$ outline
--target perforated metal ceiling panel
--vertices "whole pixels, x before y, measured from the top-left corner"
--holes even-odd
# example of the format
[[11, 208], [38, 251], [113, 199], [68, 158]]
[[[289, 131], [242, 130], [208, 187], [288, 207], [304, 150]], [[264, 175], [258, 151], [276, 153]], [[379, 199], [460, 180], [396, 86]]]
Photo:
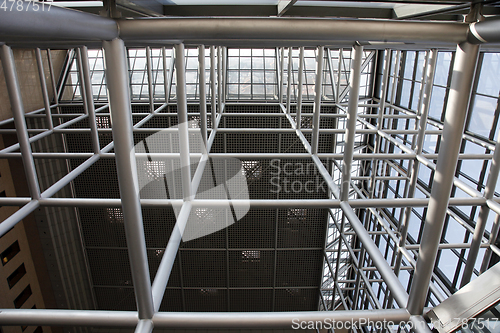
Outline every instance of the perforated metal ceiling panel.
[[[190, 223], [201, 223], [208, 218], [215, 218], [229, 227], [210, 233], [206, 236], [182, 243], [171, 274], [161, 309], [171, 311], [275, 311], [316, 310], [318, 306], [327, 218], [327, 211], [323, 209], [250, 209], [246, 215], [234, 224], [229, 223], [233, 213], [230, 209], [192, 209]], [[116, 207], [78, 208], [86, 252], [97, 302], [99, 309], [122, 310], [135, 310], [134, 294], [128, 257], [121, 209]], [[317, 186], [322, 179], [313, 161], [297, 159], [262, 159], [240, 160], [248, 186], [249, 199], [323, 199], [328, 197], [326, 190], [311, 190], [302, 184]], [[211, 153], [307, 153], [295, 133], [217, 133]], [[150, 273], [153, 279], [176, 220], [172, 207], [142, 209]], [[76, 198], [120, 198], [114, 159], [101, 159], [74, 181]], [[223, 117], [219, 128], [291, 128], [288, 120], [282, 116], [239, 116]], [[225, 113], [281, 113], [280, 107], [275, 105], [227, 105]], [[87, 133], [77, 133], [66, 136], [69, 153], [91, 148]], [[166, 192], [167, 185], [161, 176], [156, 178], [152, 168], [149, 176], [153, 177], [143, 198], [152, 198]], [[154, 116], [142, 128], [166, 128], [177, 125], [177, 116]], [[332, 152], [332, 133], [320, 136], [320, 151]], [[175, 152], [178, 142], [163, 142], [161, 152]], [[148, 111], [144, 106], [134, 106], [134, 123], [143, 118], [137, 114]], [[153, 133], [134, 133], [135, 145]], [[209, 185], [212, 175], [205, 171], [200, 189]], [[111, 126], [108, 115], [103, 114], [101, 123], [104, 128]], [[104, 143], [111, 139], [110, 134], [102, 132], [99, 137]], [[332, 118], [322, 120], [322, 127], [332, 125]], [[138, 168], [148, 163], [146, 159], [137, 158]], [[228, 167], [214, 160], [213, 168]], [[176, 106], [169, 106], [165, 112], [176, 112]], [[80, 121], [73, 128], [80, 128], [88, 125]], [[200, 119], [190, 116], [196, 127]], [[188, 110], [196, 113], [199, 108], [195, 105]], [[180, 181], [175, 181], [175, 188], [180, 191]], [[79, 165], [80, 161], [72, 160], [72, 167]], [[305, 129], [309, 117], [304, 116]], [[313, 109], [304, 107], [305, 114]]]

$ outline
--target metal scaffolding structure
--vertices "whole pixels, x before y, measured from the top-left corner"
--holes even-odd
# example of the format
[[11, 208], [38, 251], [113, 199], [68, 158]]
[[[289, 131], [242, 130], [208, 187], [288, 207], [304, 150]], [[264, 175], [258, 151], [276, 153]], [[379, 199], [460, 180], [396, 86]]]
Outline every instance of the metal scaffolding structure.
[[[500, 222], [500, 197], [495, 193], [500, 164], [500, 141], [495, 142], [496, 124], [485, 137], [473, 132], [471, 124], [481, 65], [486, 56], [474, 42], [498, 41], [498, 31], [491, 33], [493, 23], [442, 23], [391, 21], [350, 21], [317, 19], [177, 18], [115, 20], [53, 7], [50, 12], [0, 13], [1, 59], [14, 119], [0, 122], [4, 125], [14, 124], [16, 129], [0, 128], [0, 134], [17, 134], [18, 143], [0, 150], [1, 159], [22, 158], [30, 197], [0, 198], [0, 206], [20, 206], [19, 210], [0, 223], [0, 237], [39, 207], [120, 208], [137, 311], [6, 309], [0, 310], [0, 325], [95, 326], [135, 328], [136, 332], [150, 332], [155, 328], [291, 328], [294, 319], [320, 321], [329, 318], [339, 322], [381, 321], [412, 322], [417, 332], [429, 332], [429, 326], [421, 325], [428, 307], [434, 307], [490, 266], [490, 256], [500, 256], [496, 243]], [[324, 240], [320, 248], [321, 280], [316, 287], [316, 311], [278, 312], [275, 300], [280, 288], [290, 292], [298, 286], [278, 287], [276, 281], [278, 246], [238, 250], [254, 259], [249, 251], [274, 251], [272, 312], [169, 312], [160, 310], [179, 253], [183, 236], [192, 215], [204, 209], [225, 209], [226, 219], [243, 209], [276, 210], [276, 231], [280, 209], [287, 209], [297, 220], [305, 209], [327, 212], [319, 223]], [[225, 184], [224, 199], [198, 195], [206, 186], [204, 175], [225, 157], [248, 161], [246, 179], [263, 175], [263, 165], [271, 165], [277, 158], [286, 172], [286, 162], [311, 164], [327, 187], [325, 195], [300, 197], [307, 188], [295, 197], [232, 197]], [[120, 197], [60, 197], [57, 193], [103, 161], [115, 163]], [[35, 47], [44, 107], [29, 113], [24, 110], [12, 47]], [[178, 165], [176, 195], [144, 198], [140, 186], [137, 162], [163, 160]], [[151, 275], [149, 248], [143, 220], [144, 208], [170, 208], [177, 216], [166, 247], [158, 250], [161, 255], [155, 277]], [[66, 77], [74, 68], [77, 82], [51, 82], [58, 98], [50, 102], [40, 49], [68, 48]], [[247, 140], [272, 134], [298, 142], [299, 150], [229, 150], [231, 136], [246, 135]], [[88, 146], [59, 152], [37, 150], [32, 147], [52, 135], [85, 135]], [[37, 160], [69, 161], [68, 173], [49, 186], [41, 185]], [[168, 150], [137, 152], [137, 137], [145, 138], [160, 131], [171, 139]], [[249, 50], [251, 56], [232, 53], [244, 46], [262, 49], [263, 64], [262, 80], [252, 75], [262, 68], [235, 66], [242, 58], [257, 59]], [[145, 51], [139, 92], [134, 91], [130, 49]], [[97, 85], [93, 81], [89, 53], [100, 46], [105, 78]], [[482, 170], [478, 180], [463, 171], [467, 162], [480, 160]], [[444, 253], [452, 253], [457, 262], [450, 276], [442, 265]], [[442, 56], [450, 56], [444, 76], [436, 76]], [[461, 240], [447, 235], [452, 223], [462, 229]], [[443, 89], [442, 110], [437, 112], [432, 97]], [[96, 93], [96, 85], [108, 89], [103, 100]], [[65, 88], [72, 92], [71, 100], [63, 100]], [[44, 128], [29, 126], [30, 121], [42, 123]], [[196, 135], [201, 137], [203, 149], [198, 149]], [[500, 111], [497, 105], [493, 119], [497, 122]], [[249, 72], [249, 81], [242, 77], [245, 70]], [[277, 125], [261, 125], [272, 119]]]

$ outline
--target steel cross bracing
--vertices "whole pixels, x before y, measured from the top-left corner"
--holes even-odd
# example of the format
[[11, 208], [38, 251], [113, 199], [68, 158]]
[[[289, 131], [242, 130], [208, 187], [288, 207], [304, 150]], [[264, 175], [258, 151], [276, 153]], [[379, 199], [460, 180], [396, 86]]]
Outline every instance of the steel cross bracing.
[[[420, 322], [428, 298], [426, 290], [430, 290], [430, 299], [444, 300], [449, 292], [439, 272], [432, 269], [440, 249], [474, 249], [468, 259], [462, 284], [470, 279], [478, 250], [484, 248], [495, 253], [500, 252], [484, 229], [489, 210], [500, 215], [500, 199], [493, 194], [498, 172], [498, 145], [464, 133], [466, 111], [477, 62], [478, 46], [462, 43], [457, 46], [451, 79], [451, 93], [447, 98], [446, 124], [427, 118], [438, 50], [427, 50], [417, 110], [397, 105], [397, 79], [404, 58], [399, 49], [391, 61], [391, 50], [368, 52], [363, 60], [363, 47], [357, 43], [352, 48], [350, 73], [347, 78], [343, 45], [339, 53], [336, 71], [331, 56], [334, 48], [321, 46], [316, 49], [315, 97], [312, 114], [304, 112], [305, 103], [302, 99], [304, 48], [298, 49], [299, 67], [293, 69], [293, 47], [276, 49], [274, 62], [279, 96], [274, 102], [283, 112], [264, 115], [286, 119], [291, 128], [220, 128], [219, 123], [231, 117], [262, 117], [263, 113], [224, 113], [229, 104], [227, 48], [210, 46], [210, 69], [211, 127], [207, 126], [207, 112], [205, 85], [205, 46], [199, 46], [200, 112], [188, 112], [184, 44], [175, 44], [168, 73], [164, 46], [162, 54], [164, 74], [164, 101], [153, 94], [151, 48], [146, 48], [149, 113], [133, 113], [145, 118], [133, 125], [127, 70], [126, 46], [122, 39], [113, 39], [106, 36], [103, 43], [108, 83], [109, 103], [96, 108], [92, 93], [86, 46], [77, 50], [84, 114], [59, 114], [51, 110], [64, 106], [58, 97], [51, 106], [47, 94], [47, 83], [40, 74], [44, 108], [25, 114], [12, 51], [9, 45], [1, 45], [1, 58], [14, 118], [0, 124], [15, 123], [15, 130], [1, 129], [0, 134], [17, 133], [19, 143], [0, 150], [1, 158], [22, 158], [31, 197], [0, 198], [0, 205], [23, 206], [0, 224], [0, 236], [39, 207], [122, 207], [138, 312], [75, 310], [1, 310], [0, 321], [2, 325], [42, 325], [136, 327], [136, 332], [150, 332], [153, 328], [188, 327], [236, 328], [289, 328], [295, 313], [161, 313], [159, 309], [190, 212], [195, 207], [225, 207], [227, 200], [194, 199], [209, 157], [231, 157], [245, 159], [295, 158], [313, 162], [327, 185], [330, 195], [328, 199], [308, 200], [266, 199], [249, 201], [250, 208], [327, 208], [329, 213], [319, 308], [326, 311], [302, 312], [302, 320], [318, 320], [329, 318], [345, 321], [365, 319]], [[138, 194], [135, 160], [130, 158], [134, 133], [153, 133], [159, 129], [179, 135], [179, 153], [161, 153], [158, 157], [181, 160], [182, 199], [141, 199]], [[217, 135], [226, 133], [295, 133], [307, 153], [212, 153], [210, 149]], [[101, 159], [116, 159], [121, 199], [53, 198], [56, 193]], [[157, 274], [150, 284], [142, 220], [141, 207], [167, 207], [176, 205], [181, 207]], [[32, 153], [30, 144], [54, 134], [78, 133], [91, 133], [93, 151], [88, 153]], [[40, 190], [34, 159], [86, 159], [83, 163], [44, 191]], [[493, 160], [484, 195], [454, 174], [457, 162], [471, 159]], [[359, 101], [360, 75], [373, 59], [382, 64], [382, 98], [373, 95]], [[446, 213], [459, 221], [474, 236], [473, 240], [460, 243], [440, 242]], [[408, 224], [412, 209], [424, 206], [428, 212], [421, 241], [408, 237]], [[202, 136], [207, 148], [205, 153], [189, 153], [189, 133], [198, 130], [188, 128], [188, 117], [200, 116]], [[178, 116], [180, 127], [172, 129], [140, 127], [152, 118]], [[452, 209], [462, 206], [478, 206], [481, 211], [478, 226], [471, 225]], [[462, 139], [479, 142], [495, 154], [460, 153], [459, 144]], [[423, 153], [424, 135], [443, 136], [439, 154]], [[429, 168], [440, 181], [434, 183], [431, 189], [424, 188], [417, 177], [419, 168]], [[171, 102], [170, 96], [175, 62], [177, 114], [161, 113]], [[321, 134], [333, 134], [336, 141], [333, 151], [326, 153], [318, 150]], [[388, 198], [389, 182], [405, 182], [404, 197]], [[27, 129], [26, 122], [30, 117], [47, 119], [46, 129]], [[408, 285], [409, 295], [398, 278], [401, 272], [413, 271], [413, 281]], [[95, 115], [112, 117], [113, 128], [98, 128]], [[326, 67], [334, 101], [323, 98]], [[101, 148], [98, 134], [113, 133], [113, 141]], [[292, 100], [293, 71], [298, 72], [298, 99]], [[334, 118], [336, 128], [322, 128], [321, 119]], [[466, 193], [468, 197], [451, 197], [452, 185]], [[69, 126], [88, 119], [89, 128], [73, 128]], [[189, 169], [193, 159], [199, 160], [193, 178]], [[284, 79], [285, 51], [288, 56], [288, 76]], [[335, 107], [336, 113], [322, 113], [322, 107]], [[414, 125], [400, 129], [397, 121], [406, 121]], [[246, 204], [241, 200], [230, 200], [233, 208]], [[43, 66], [38, 48], [36, 54], [39, 69]], [[415, 191], [426, 192], [426, 198], [415, 197]], [[124, 24], [124, 34], [136, 35]], [[499, 218], [490, 229], [498, 231]], [[303, 121], [312, 116], [311, 127]], [[425, 128], [429, 123], [438, 129], [432, 130]], [[377, 81], [376, 75], [371, 75], [372, 85]], [[155, 39], [162, 33], [154, 29]], [[155, 107], [156, 100], [164, 103]]]

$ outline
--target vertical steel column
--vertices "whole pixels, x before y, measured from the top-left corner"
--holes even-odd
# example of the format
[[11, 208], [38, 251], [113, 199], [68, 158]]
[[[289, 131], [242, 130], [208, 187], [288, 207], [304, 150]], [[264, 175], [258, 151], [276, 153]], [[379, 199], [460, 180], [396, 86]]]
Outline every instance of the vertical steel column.
[[[382, 129], [383, 121], [383, 116], [385, 112], [385, 107], [387, 95], [387, 91], [388, 81], [390, 66], [390, 50], [386, 49], [384, 52], [384, 68], [382, 80], [381, 94], [378, 119], [377, 127], [380, 131]], [[380, 138], [377, 140], [380, 141]]]
[[311, 154], [317, 154], [318, 150], [319, 134], [320, 121], [321, 103], [321, 91], [322, 87], [323, 67], [324, 50], [324, 46], [318, 47], [317, 62], [316, 74], [315, 87], [315, 95], [313, 115], [312, 134]]
[[280, 89], [282, 82], [281, 84], [280, 69], [280, 64], [279, 59], [280, 61], [279, 54], [279, 49], [277, 46], [275, 49], [275, 65], [276, 73], [277, 91], [277, 97], [279, 101], [279, 96], [281, 91], [281, 87]]
[[54, 103], [57, 104], [58, 104], [57, 88], [57, 84], [55, 80], [55, 76], [52, 59], [51, 53], [51, 49], [47, 49], [47, 57], [50, 75], [51, 79], [51, 83], [53, 91], [54, 97]]
[[[421, 84], [418, 101], [417, 104], [417, 115], [420, 115], [422, 112], [424, 94], [425, 94], [425, 74], [424, 72], [421, 80]], [[424, 60], [424, 68], [427, 68], [429, 61], [430, 53], [428, 50], [426, 53], [426, 56]]]
[[222, 47], [222, 62], [223, 80], [222, 99], [222, 103], [224, 103], [225, 105], [227, 93], [227, 57], [227, 47]]
[[21, 91], [16, 70], [12, 49], [5, 44], [0, 47], [2, 64], [9, 97], [18, 139], [27, 181], [31, 197], [34, 199], [40, 199], [40, 189], [36, 172], [25, 119], [24, 108], [22, 100]]
[[[63, 68], [62, 71], [63, 73], [67, 73], [70, 69], [71, 64], [72, 66], [72, 61], [69, 60], [72, 59], [73, 59], [74, 54], [74, 50], [72, 49], [66, 51], [66, 63]], [[58, 98], [60, 97], [65, 86], [64, 82], [63, 84], [62, 82], [59, 87], [56, 94]]]
[[100, 149], [98, 133], [95, 114], [95, 109], [93, 97], [92, 87], [90, 75], [88, 56], [88, 51], [86, 46], [82, 46], [79, 51], [81, 56], [82, 70], [82, 75], [83, 83], [85, 86], [85, 96], [82, 98], [85, 98], [87, 102], [86, 104], [87, 106], [88, 119], [90, 127], [92, 143], [94, 153], [98, 154], [100, 153]]
[[82, 61], [81, 50], [77, 47], [75, 50], [77, 57], [77, 63], [78, 75], [80, 87], [80, 92], [82, 97], [82, 101], [84, 109], [85, 114], [88, 115], [88, 111], [89, 107], [88, 108], [86, 97], [85, 99], [86, 93], [86, 87], [84, 83], [83, 74], [83, 66]]
[[162, 55], [163, 67], [164, 87], [165, 103], [168, 104], [169, 94], [170, 87], [167, 72], [167, 67], [166, 48], [164, 47], [162, 47]]
[[143, 225], [139, 194], [139, 189], [132, 128], [133, 128], [126, 49], [123, 40], [115, 39], [111, 41], [103, 41], [105, 59], [107, 84], [110, 108], [116, 162], [119, 185], [127, 244], [138, 311], [140, 319], [151, 319], [154, 313], [150, 279]]
[[[414, 130], [418, 130], [419, 126], [418, 116], [422, 114], [423, 101], [427, 79], [427, 71], [431, 51], [427, 51], [425, 56], [423, 69], [422, 71], [421, 84], [417, 106], [416, 110], [417, 118], [414, 125]], [[406, 175], [407, 177], [411, 177], [410, 173], [414, 166], [414, 163], [418, 163], [418, 160], [409, 159]], [[398, 230], [401, 231], [404, 217], [405, 210], [401, 210], [400, 215], [398, 219]], [[410, 182], [406, 181], [404, 185], [403, 195], [404, 199], [408, 197]], [[418, 137], [417, 135], [413, 135], [411, 143], [411, 149], [415, 151]], [[393, 252], [393, 257], [395, 254]]]
[[200, 112], [201, 132], [204, 144], [207, 145], [207, 117], [206, 94], [206, 88], [205, 65], [205, 46], [201, 44], [198, 48], [199, 74], [199, 84], [200, 106]]
[[396, 60], [394, 64], [393, 74], [393, 78], [391, 79], [393, 80], [391, 97], [390, 104], [394, 105], [395, 103], [397, 87], [398, 75], [399, 69], [400, 71], [401, 54], [401, 50], [397, 50], [396, 55]]
[[175, 44], [176, 63], [175, 61], [177, 84], [177, 105], [178, 121], [179, 141], [180, 161], [182, 182], [183, 200], [186, 201], [191, 201], [191, 176], [190, 167], [189, 144], [188, 122], [187, 109], [186, 86], [185, 58], [184, 55], [184, 44]]
[[393, 294], [396, 301], [400, 307], [404, 307], [408, 300], [408, 296], [402, 284], [394, 274], [391, 268], [375, 243], [348, 202], [342, 201], [340, 206], [346, 217], [349, 221], [357, 236], [365, 248], [384, 281]]
[[283, 102], [283, 93], [284, 67], [284, 49], [282, 46], [281, 50], [280, 65], [280, 74], [279, 72], [280, 77], [279, 96], [279, 103], [282, 104]]
[[53, 130], [53, 123], [51, 113], [50, 101], [49, 99], [46, 80], [40, 48], [36, 48], [35, 51], [36, 59], [38, 70], [41, 87], [42, 95], [44, 103], [45, 110], [46, 116], [47, 126], [49, 130]]
[[[381, 90], [381, 96], [379, 104], [379, 112], [377, 120], [377, 129], [382, 131], [383, 123], [384, 119], [383, 118], [385, 111], [385, 107], [386, 101], [388, 80], [390, 65], [390, 52], [387, 48], [384, 52], [384, 66], [382, 79]], [[374, 198], [375, 189], [376, 185], [376, 179], [379, 161], [377, 160], [372, 160], [372, 175], [370, 191], [370, 198]], [[376, 138], [374, 144], [374, 148], [373, 152], [376, 153], [380, 150], [381, 139], [380, 135], [376, 134]], [[367, 214], [371, 214], [369, 211]]]
[[[421, 114], [418, 126], [417, 142], [415, 148], [416, 155], [421, 155], [425, 139], [425, 132], [427, 124], [427, 120], [431, 97], [434, 79], [434, 75], [437, 62], [438, 51], [434, 49], [429, 52], [429, 57], [425, 71], [425, 81], [421, 82], [423, 86], [425, 83], [424, 94], [422, 99]], [[399, 247], [405, 247], [412, 207], [408, 206], [405, 207], [404, 216], [400, 230], [400, 238]], [[415, 193], [420, 165], [420, 163], [415, 159], [412, 165], [408, 192], [406, 197], [413, 198]], [[402, 257], [402, 252], [398, 251], [396, 259], [394, 271], [397, 276], [399, 275]]]
[[444, 127], [442, 137], [442, 143], [439, 154], [425, 223], [423, 231], [422, 242], [419, 248], [418, 258], [407, 307], [409, 312], [414, 315], [422, 314], [439, 245], [449, 199], [453, 184], [454, 177], [469, 101], [470, 93], [478, 56], [479, 46], [466, 43], [462, 43], [457, 46], [450, 90], [446, 109]]
[[354, 149], [355, 133], [358, 109], [360, 79], [361, 75], [361, 64], [363, 52], [363, 47], [357, 44], [352, 49], [352, 54], [351, 65], [349, 98], [346, 128], [344, 149], [342, 171], [341, 201], [347, 201], [349, 197], [351, 175], [351, 171]]
[[[487, 205], [482, 205], [480, 209], [478, 216], [477, 224], [476, 224], [464, 271], [460, 286], [462, 287], [470, 281], [479, 251], [482, 239], [486, 226], [490, 209]], [[500, 136], [496, 141], [495, 149], [484, 193], [484, 197], [488, 200], [493, 198], [497, 182], [500, 169]]]
[[[342, 172], [342, 180], [340, 200], [343, 201], [348, 201], [349, 197], [351, 174], [352, 159], [354, 150], [355, 133], [358, 109], [360, 76], [361, 70], [361, 64], [363, 49], [361, 45], [355, 45], [352, 49], [351, 69], [350, 78], [349, 98], [345, 138]], [[360, 271], [360, 267], [358, 267], [358, 273], [356, 279], [357, 283], [355, 293], [357, 298], [359, 295], [359, 277], [364, 273]], [[346, 216], [343, 216], [339, 233], [343, 232], [345, 220]], [[340, 268], [340, 255], [338, 255], [337, 270]], [[342, 239], [339, 239], [339, 244], [338, 253], [340, 253]], [[360, 258], [362, 266], [364, 257], [364, 251], [362, 251], [362, 255]]]
[[211, 100], [212, 128], [216, 128], [216, 78], [215, 71], [216, 67], [215, 54], [215, 46], [211, 46], [210, 49], [210, 55], [211, 59], [210, 66], [210, 70], [211, 92]]
[[296, 115], [296, 119], [297, 129], [301, 129], [301, 117], [302, 103], [302, 99], [303, 91], [302, 93], [303, 85], [303, 69], [304, 51], [304, 47], [300, 47], [299, 52], [299, 59], [298, 80], [298, 89], [297, 100]]
[[[496, 215], [495, 220], [494, 222], [490, 233], [489, 244], [493, 244], [495, 243], [499, 233], [500, 225], [500, 215]], [[482, 263], [480, 271], [482, 273], [487, 270], [491, 259], [492, 251], [490, 246], [486, 250]]]
[[289, 115], [290, 111], [291, 92], [292, 76], [292, 47], [288, 47], [288, 58], [287, 77], [287, 95], [286, 106], [286, 110]]
[[222, 47], [218, 45], [217, 50], [217, 92], [218, 108], [220, 114], [222, 111]]
[[140, 319], [136, 327], [135, 332], [140, 333], [151, 333], [153, 330], [154, 325], [153, 324], [152, 320], [148, 319]]
[[343, 48], [340, 48], [339, 51], [339, 56], [338, 73], [338, 77], [336, 94], [335, 101], [336, 103], [340, 103], [341, 101], [339, 100], [341, 93], [340, 94], [341, 78], [342, 73], [343, 55]]
[[[173, 229], [156, 274], [152, 287], [153, 299], [156, 312], [160, 307], [171, 272], [179, 247], [184, 230], [189, 218], [192, 207], [192, 201], [184, 201], [177, 217], [176, 223]], [[204, 153], [198, 164], [196, 171], [193, 177], [192, 186], [192, 193], [196, 193], [208, 160], [208, 153], [216, 135], [216, 130], [213, 129], [208, 140], [206, 153]]]
[[152, 74], [151, 53], [151, 49], [148, 45], [146, 48], [146, 66], [147, 70], [148, 88], [149, 98], [150, 112], [153, 113], [155, 108], [154, 107], [154, 100], [153, 79]]
[[328, 70], [330, 77], [332, 88], [332, 97], [335, 98], [336, 94], [336, 86], [334, 77], [332, 60], [331, 55], [331, 51], [328, 47], [326, 50], [326, 52], [328, 63], [329, 70]]

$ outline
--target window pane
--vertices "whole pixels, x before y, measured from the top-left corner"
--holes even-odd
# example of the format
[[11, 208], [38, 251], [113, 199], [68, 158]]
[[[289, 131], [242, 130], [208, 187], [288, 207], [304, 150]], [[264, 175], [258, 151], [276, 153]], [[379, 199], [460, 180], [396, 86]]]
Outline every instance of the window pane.
[[435, 73], [434, 84], [437, 85], [446, 86], [447, 84], [449, 69], [452, 56], [452, 52], [439, 52], [438, 55], [437, 64]]
[[495, 109], [496, 109], [498, 100], [493, 98], [477, 95], [475, 95], [474, 105], [470, 119], [469, 130], [484, 137], [489, 137], [494, 118]]
[[439, 120], [441, 117], [442, 111], [443, 113], [444, 100], [446, 93], [446, 89], [444, 88], [434, 86], [432, 91], [431, 102], [429, 113], [429, 116]]
[[411, 79], [412, 79], [413, 73], [414, 64], [415, 60], [415, 52], [408, 51], [407, 54], [406, 61], [405, 65], [404, 78]]
[[499, 95], [500, 87], [500, 53], [485, 53], [484, 56], [478, 85], [477, 90], [480, 93], [486, 94], [497, 97]]

